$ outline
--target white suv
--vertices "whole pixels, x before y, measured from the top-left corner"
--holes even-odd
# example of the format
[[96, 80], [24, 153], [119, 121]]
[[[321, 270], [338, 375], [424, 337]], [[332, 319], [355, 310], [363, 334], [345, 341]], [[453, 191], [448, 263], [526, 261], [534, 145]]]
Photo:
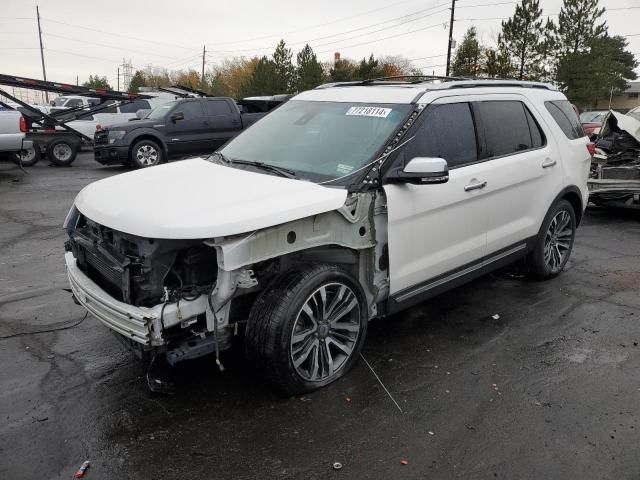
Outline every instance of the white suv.
[[297, 95], [210, 156], [119, 175], [93, 183], [79, 193], [65, 223], [70, 239], [66, 244], [66, 265], [75, 299], [104, 324], [139, 349], [163, 353], [170, 364], [230, 348], [232, 336], [244, 326], [246, 353], [266, 380], [288, 394], [315, 390], [343, 376], [358, 360], [370, 319], [390, 315], [507, 263], [525, 257], [533, 277], [552, 278], [565, 267], [587, 200], [587, 181], [591, 157], [589, 143], [568, 100], [551, 86], [537, 83], [488, 80], [431, 82], [371, 81], [327, 85]]

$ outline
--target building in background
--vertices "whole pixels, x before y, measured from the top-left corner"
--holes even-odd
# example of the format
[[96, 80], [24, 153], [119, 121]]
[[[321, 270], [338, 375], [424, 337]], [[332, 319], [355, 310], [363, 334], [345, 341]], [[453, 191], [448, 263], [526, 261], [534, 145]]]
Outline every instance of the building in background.
[[[636, 81], [634, 82], [629, 82], [629, 88], [622, 93], [611, 97], [611, 109], [624, 113], [625, 113], [633, 108], [640, 106], [640, 81]], [[596, 110], [605, 110], [609, 108], [609, 98], [598, 100]]]

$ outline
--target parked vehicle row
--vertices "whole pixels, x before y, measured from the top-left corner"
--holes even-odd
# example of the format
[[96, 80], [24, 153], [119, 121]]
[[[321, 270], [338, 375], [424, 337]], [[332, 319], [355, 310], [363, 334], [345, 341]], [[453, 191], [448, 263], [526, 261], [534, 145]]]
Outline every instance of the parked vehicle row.
[[[90, 184], [79, 193], [64, 223], [68, 236], [65, 259], [74, 299], [130, 346], [165, 357], [170, 364], [214, 353], [230, 348], [234, 332], [246, 325], [244, 336], [246, 355], [265, 380], [290, 395], [323, 387], [344, 375], [358, 360], [371, 318], [388, 316], [515, 260], [524, 260], [530, 275], [544, 280], [558, 275], [567, 263], [588, 198], [587, 182], [593, 149], [565, 95], [546, 84], [511, 81], [406, 82], [395, 80], [330, 84], [298, 95], [247, 129], [250, 119], [231, 100], [210, 98], [176, 101], [152, 112], [146, 119], [108, 128], [100, 136], [99, 156], [150, 165], [181, 148], [188, 134], [206, 150], [230, 140], [212, 155], [123, 174]], [[163, 135], [152, 140], [136, 135], [137, 129]], [[215, 126], [215, 136], [196, 129]], [[145, 141], [156, 150], [138, 148]]]

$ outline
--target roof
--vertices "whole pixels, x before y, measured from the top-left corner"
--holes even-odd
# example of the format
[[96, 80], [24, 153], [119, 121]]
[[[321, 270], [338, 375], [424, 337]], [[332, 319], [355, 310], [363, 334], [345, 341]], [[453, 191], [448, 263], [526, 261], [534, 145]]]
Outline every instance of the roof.
[[558, 91], [555, 87], [546, 83], [511, 80], [462, 80], [444, 81], [436, 83], [432, 81], [390, 81], [382, 79], [352, 82], [333, 83], [322, 85], [313, 90], [303, 92], [293, 98], [296, 100], [327, 101], [346, 102], [367, 102], [405, 104], [415, 103], [425, 92], [458, 89], [466, 89], [481, 88], [485, 90], [491, 88], [508, 88], [513, 90], [528, 89], [554, 91]]
[[640, 93], [640, 81], [636, 81], [634, 82], [629, 82], [629, 86], [625, 91], [625, 93]]

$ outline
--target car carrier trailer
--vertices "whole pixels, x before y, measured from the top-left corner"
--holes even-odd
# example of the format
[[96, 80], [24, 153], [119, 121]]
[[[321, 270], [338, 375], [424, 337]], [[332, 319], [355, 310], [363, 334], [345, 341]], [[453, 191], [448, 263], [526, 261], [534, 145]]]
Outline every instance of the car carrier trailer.
[[0, 94], [18, 104], [25, 120], [21, 127], [25, 134], [24, 142], [31, 142], [37, 158], [45, 155], [52, 164], [58, 166], [68, 166], [75, 160], [79, 146], [86, 144], [93, 145], [93, 139], [69, 126], [67, 123], [88, 116], [106, 109], [116, 104], [123, 105], [139, 99], [147, 99], [152, 97], [147, 95], [78, 86], [57, 82], [0, 74], [0, 85], [14, 87], [65, 94], [99, 98], [101, 103], [88, 107], [86, 105], [49, 114], [45, 113], [30, 105], [0, 87]]

